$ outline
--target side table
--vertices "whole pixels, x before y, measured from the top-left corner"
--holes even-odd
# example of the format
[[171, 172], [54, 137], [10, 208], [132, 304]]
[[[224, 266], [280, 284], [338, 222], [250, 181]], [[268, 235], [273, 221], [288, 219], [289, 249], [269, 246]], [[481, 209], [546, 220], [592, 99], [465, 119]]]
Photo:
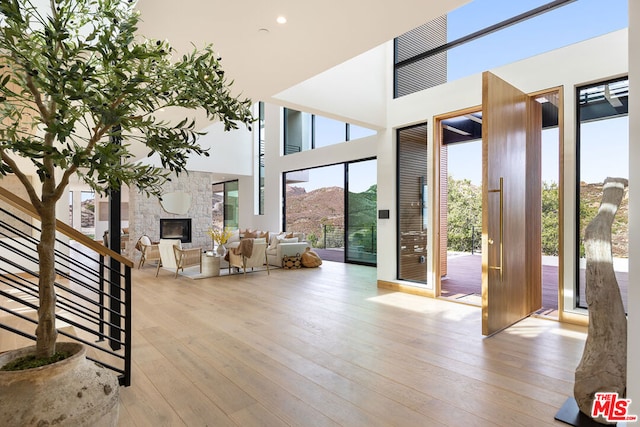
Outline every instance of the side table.
[[202, 268], [201, 275], [205, 277], [220, 276], [220, 261], [222, 257], [213, 252], [209, 251], [202, 254]]

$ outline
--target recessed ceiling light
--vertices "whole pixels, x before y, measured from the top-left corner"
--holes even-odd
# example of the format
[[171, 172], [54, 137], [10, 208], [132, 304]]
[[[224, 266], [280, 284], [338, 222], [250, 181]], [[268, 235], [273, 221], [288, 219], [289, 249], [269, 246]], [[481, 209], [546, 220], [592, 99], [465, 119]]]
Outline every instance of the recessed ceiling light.
[[285, 24], [287, 21], [286, 17], [282, 16], [278, 16], [276, 21], [277, 21], [278, 24]]
[[258, 28], [258, 33], [263, 34], [268, 34], [269, 32], [270, 31], [266, 28], [260, 28], [259, 30]]

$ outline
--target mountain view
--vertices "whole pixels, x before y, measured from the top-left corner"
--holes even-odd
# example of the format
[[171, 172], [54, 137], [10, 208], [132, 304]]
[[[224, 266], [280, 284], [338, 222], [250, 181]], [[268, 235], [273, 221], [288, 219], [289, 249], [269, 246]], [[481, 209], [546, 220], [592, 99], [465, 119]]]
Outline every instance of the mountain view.
[[[343, 238], [343, 232], [345, 223], [344, 212], [344, 189], [340, 187], [325, 187], [307, 192], [304, 188], [288, 185], [286, 192], [286, 212], [287, 230], [305, 232], [308, 240], [316, 246], [323, 246], [324, 230], [326, 229], [330, 241], [326, 242], [328, 247], [340, 247], [344, 245]], [[351, 193], [349, 201], [350, 225], [353, 228], [363, 227], [369, 230], [376, 225], [377, 199], [377, 188], [375, 185], [360, 193]]]
[[[614, 220], [612, 227], [612, 251], [614, 257], [628, 258], [628, 238], [629, 234], [628, 225], [628, 217], [629, 201], [628, 192], [626, 192]], [[580, 186], [581, 201], [580, 208], [582, 213], [583, 221], [581, 221], [581, 235], [584, 235], [584, 230], [592, 218], [596, 215], [600, 205], [603, 189], [602, 183], [596, 183], [588, 184], [581, 181]], [[582, 252], [580, 256], [585, 256]]]

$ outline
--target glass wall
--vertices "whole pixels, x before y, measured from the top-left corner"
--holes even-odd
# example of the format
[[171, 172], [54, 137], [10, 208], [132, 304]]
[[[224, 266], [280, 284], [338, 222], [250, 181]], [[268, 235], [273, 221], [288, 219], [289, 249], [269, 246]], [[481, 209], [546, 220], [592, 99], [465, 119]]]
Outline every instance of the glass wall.
[[259, 101], [258, 106], [259, 110], [258, 119], [258, 162], [257, 166], [258, 174], [258, 210], [257, 215], [264, 215], [264, 196], [265, 174], [265, 122], [264, 103]]
[[357, 139], [375, 135], [376, 131], [371, 129], [351, 124], [347, 124], [348, 138], [346, 139], [350, 141]]
[[375, 264], [377, 259], [377, 160], [369, 160], [346, 164], [347, 178], [347, 204], [346, 255], [347, 262]]
[[448, 71], [448, 81], [450, 81], [530, 57], [627, 27], [627, 0], [611, 0], [606, 3], [606, 13], [602, 9], [603, 3], [598, 0], [584, 0], [570, 1], [561, 7], [547, 9], [548, 0], [529, 0], [514, 2], [506, 2], [499, 0], [476, 0], [448, 14], [448, 41], [456, 40], [471, 33], [511, 19], [536, 8], [545, 8], [543, 12], [516, 24], [506, 26], [499, 31], [489, 33], [471, 42], [460, 45], [448, 51], [447, 65]]
[[95, 194], [93, 191], [81, 191], [81, 232], [86, 235], [92, 238], [95, 238], [95, 209], [96, 205]]
[[303, 232], [307, 240], [323, 259], [331, 261], [344, 262], [344, 251], [345, 247], [344, 236], [345, 225], [344, 164], [339, 164], [284, 173], [285, 195], [284, 231], [295, 232]]
[[233, 229], [237, 229], [239, 220], [238, 184], [238, 180], [234, 180], [212, 185], [213, 194], [212, 203], [212, 225], [220, 229], [226, 227]]
[[507, 64], [628, 27], [628, 0], [609, 0], [605, 6], [601, 0], [569, 0], [552, 2], [548, 0], [525, 0], [508, 2], [503, 0], [474, 0], [451, 12], [398, 37], [395, 44], [395, 97], [401, 96]]
[[284, 155], [291, 154], [312, 149], [313, 127], [313, 117], [311, 114], [285, 108], [284, 111]]
[[284, 131], [284, 155], [291, 154], [312, 149], [324, 147], [377, 134], [374, 130], [328, 118], [285, 108], [284, 113], [285, 130]]
[[[577, 204], [579, 217], [577, 234], [578, 238], [576, 250], [579, 256], [575, 303], [577, 307], [587, 307], [585, 296], [585, 273], [586, 263], [584, 245], [584, 230], [597, 213], [600, 205], [605, 177], [629, 178], [628, 93], [628, 79], [626, 78], [577, 88], [578, 118], [577, 158], [578, 172]], [[628, 192], [625, 196], [615, 218], [612, 228], [612, 250], [615, 273], [626, 309], [628, 282]]]
[[304, 232], [307, 240], [322, 259], [331, 261], [375, 265], [377, 258], [377, 162], [374, 158], [358, 161], [283, 173], [285, 201], [284, 231]]
[[347, 141], [346, 123], [320, 116], [314, 115], [314, 128], [313, 148], [319, 148]]
[[398, 278], [423, 284], [427, 284], [427, 259], [429, 214], [427, 200], [427, 178], [428, 174], [427, 145], [427, 124], [423, 124], [397, 130], [398, 186], [398, 196], [397, 203], [399, 239], [398, 264]]
[[73, 191], [69, 191], [69, 195], [68, 199], [69, 203], [69, 224], [72, 228], [74, 224], [73, 217]]

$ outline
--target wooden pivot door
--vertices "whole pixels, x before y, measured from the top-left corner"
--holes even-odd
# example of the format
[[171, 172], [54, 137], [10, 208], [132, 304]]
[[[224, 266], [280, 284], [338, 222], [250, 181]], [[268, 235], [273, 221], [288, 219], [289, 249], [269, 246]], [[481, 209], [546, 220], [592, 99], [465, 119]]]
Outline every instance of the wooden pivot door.
[[491, 335], [517, 322], [541, 307], [541, 135], [542, 125], [540, 104], [521, 91], [486, 71], [483, 75], [483, 140], [482, 155], [483, 173], [482, 196], [482, 335]]

